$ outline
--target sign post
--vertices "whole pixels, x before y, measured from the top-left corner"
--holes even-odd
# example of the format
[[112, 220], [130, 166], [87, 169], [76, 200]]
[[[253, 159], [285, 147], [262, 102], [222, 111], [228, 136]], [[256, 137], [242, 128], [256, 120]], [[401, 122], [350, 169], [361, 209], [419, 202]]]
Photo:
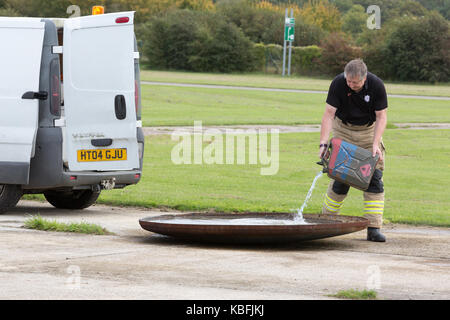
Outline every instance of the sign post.
[[295, 23], [295, 19], [293, 16], [293, 9], [291, 9], [291, 16], [292, 17], [288, 18], [288, 10], [286, 7], [285, 16], [284, 41], [283, 54], [283, 65], [282, 76], [286, 75], [285, 74], [286, 64], [286, 50], [287, 42], [289, 42], [289, 47], [288, 68], [288, 76], [290, 76], [291, 57], [292, 47], [292, 42], [294, 41]]
[[286, 22], [288, 18], [288, 10], [286, 7], [285, 12], [285, 31], [284, 38], [283, 55], [283, 63], [282, 74], [283, 78], [285, 74], [285, 70], [286, 50], [287, 36], [286, 32], [287, 32]]

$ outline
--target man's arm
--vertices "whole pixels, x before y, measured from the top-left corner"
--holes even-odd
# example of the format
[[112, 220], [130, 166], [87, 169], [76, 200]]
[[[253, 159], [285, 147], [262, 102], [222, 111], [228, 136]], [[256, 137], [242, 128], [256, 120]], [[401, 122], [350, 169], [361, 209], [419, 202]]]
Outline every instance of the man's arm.
[[384, 109], [379, 111], [375, 111], [376, 115], [376, 119], [374, 133], [373, 147], [372, 148], [374, 157], [377, 154], [379, 154], [381, 160], [383, 160], [383, 156], [381, 151], [380, 148], [380, 141], [386, 127], [387, 121], [387, 108]]
[[[333, 119], [334, 119], [337, 108], [334, 107], [328, 104], [326, 104], [325, 112], [324, 113], [322, 119], [321, 125], [320, 140], [320, 144], [327, 144], [331, 132]], [[319, 158], [322, 158], [323, 154], [326, 150], [327, 149], [323, 146], [324, 147], [320, 147], [319, 154]]]

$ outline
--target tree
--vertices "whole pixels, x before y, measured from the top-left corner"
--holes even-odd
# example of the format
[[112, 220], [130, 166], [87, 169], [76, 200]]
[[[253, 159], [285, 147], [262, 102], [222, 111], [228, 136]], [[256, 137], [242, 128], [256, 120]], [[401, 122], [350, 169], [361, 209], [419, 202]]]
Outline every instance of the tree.
[[138, 39], [141, 39], [143, 43], [142, 51], [143, 55], [141, 62], [148, 64], [151, 68], [158, 69], [162, 69], [167, 68], [167, 53], [169, 44], [165, 36], [168, 27], [166, 22], [162, 19], [153, 19], [144, 25], [143, 23], [139, 29], [140, 33], [139, 37], [137, 34]]
[[342, 25], [340, 12], [335, 5], [329, 3], [328, 0], [311, 0], [303, 6], [300, 12], [301, 17], [305, 22], [316, 25], [325, 30], [331, 32], [336, 32], [341, 30], [341, 25]]
[[381, 13], [381, 23], [382, 25], [390, 21], [406, 15], [409, 16], [422, 16], [426, 14], [427, 10], [418, 2], [414, 0], [353, 0], [355, 4], [363, 5], [362, 6], [367, 9], [371, 5], [376, 5], [380, 7]]
[[147, 22], [151, 19], [152, 16], [165, 13], [165, 12], [179, 8], [180, 9], [189, 9], [199, 11], [213, 10], [214, 5], [212, 0], [105, 0], [110, 2], [110, 6], [117, 7], [121, 10], [132, 10], [136, 11], [136, 23]]
[[187, 10], [172, 10], [159, 17], [153, 17], [146, 26], [145, 30], [142, 34], [144, 42], [144, 54], [151, 68], [165, 69], [164, 68], [180, 70], [203, 71], [211, 72], [216, 71], [221, 72], [244, 71], [250, 70], [253, 65], [252, 55], [253, 51], [253, 44], [236, 25], [232, 24], [224, 17], [216, 13]]
[[200, 33], [196, 41], [191, 46], [193, 53], [189, 59], [189, 63], [191, 64], [194, 71], [220, 72], [249, 71], [253, 68], [253, 44], [243, 33], [237, 26], [223, 19], [217, 19], [215, 25], [210, 24], [199, 29]]
[[373, 73], [382, 78], [391, 78], [391, 69], [386, 61], [388, 59], [388, 54], [386, 46], [386, 40], [391, 32], [388, 27], [384, 26], [384, 27], [378, 30], [376, 29], [372, 30], [366, 29], [359, 37], [357, 43], [362, 46], [363, 50], [363, 54], [364, 60], [367, 66], [369, 71]]
[[203, 11], [204, 10], [212, 10], [214, 6], [212, 0], [176, 0], [176, 4], [177, 8], [182, 9], [187, 9]]
[[353, 46], [352, 45], [349, 39], [348, 39], [341, 33], [331, 33], [321, 44], [322, 51], [321, 56], [318, 61], [319, 67], [323, 74], [334, 76], [342, 72], [343, 72], [345, 66], [350, 60], [362, 57], [362, 52], [361, 48]]
[[336, 6], [341, 13], [345, 13], [354, 5], [352, 0], [330, 0], [330, 2]]
[[323, 39], [327, 36], [327, 32], [320, 28], [319, 26], [305, 22], [302, 18], [296, 18], [295, 25], [295, 35], [293, 45], [296, 46], [302, 46], [319, 45]]
[[406, 81], [428, 81], [433, 82], [450, 80], [450, 31], [448, 22], [440, 15], [435, 11], [424, 17], [419, 18], [411, 17], [405, 17], [397, 24], [392, 32], [386, 40], [386, 62], [390, 68], [391, 77], [395, 79]]
[[261, 8], [253, 5], [251, 1], [243, 0], [232, 0], [228, 1], [221, 1], [217, 3], [216, 8], [217, 12], [241, 29], [246, 36], [256, 43], [272, 43], [283, 44], [284, 12], [268, 9], [267, 7]]
[[200, 18], [200, 13], [195, 12], [188, 10], [173, 10], [160, 17], [153, 17], [146, 26], [146, 31], [143, 32], [144, 44], [144, 52], [145, 56], [148, 61], [150, 66], [154, 68], [165, 68], [183, 70], [193, 70], [189, 62], [189, 58], [193, 52], [191, 48], [193, 42], [197, 40], [199, 27], [197, 22]]
[[355, 38], [363, 31], [366, 26], [366, 22], [368, 17], [363, 6], [359, 5], [355, 5], [344, 15], [343, 20], [342, 30], [347, 33], [351, 34]]
[[18, 17], [22, 15], [17, 11], [9, 7], [5, 7], [7, 8], [0, 8], [0, 16], [7, 17]]
[[450, 0], [418, 0], [423, 6], [429, 10], [435, 10], [439, 11], [442, 16], [448, 20], [450, 19]]

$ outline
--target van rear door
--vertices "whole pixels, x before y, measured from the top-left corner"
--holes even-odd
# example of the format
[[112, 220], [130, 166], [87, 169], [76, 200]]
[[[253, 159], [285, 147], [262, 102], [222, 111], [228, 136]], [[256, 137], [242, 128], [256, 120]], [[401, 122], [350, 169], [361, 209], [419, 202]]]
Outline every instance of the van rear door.
[[124, 12], [65, 19], [64, 26], [63, 56], [64, 84], [64, 106], [66, 122], [64, 150], [70, 171], [96, 171], [129, 170], [139, 168], [138, 147], [136, 133], [136, 118], [134, 64], [134, 28], [133, 24], [134, 12]]
[[2, 43], [0, 53], [0, 140], [0, 184], [27, 184], [29, 180], [30, 159], [34, 156], [34, 147], [38, 123], [39, 107], [39, 98], [45, 98], [39, 94], [39, 83], [41, 59], [45, 26], [41, 19], [29, 18], [12, 18], [0, 17], [0, 38]]

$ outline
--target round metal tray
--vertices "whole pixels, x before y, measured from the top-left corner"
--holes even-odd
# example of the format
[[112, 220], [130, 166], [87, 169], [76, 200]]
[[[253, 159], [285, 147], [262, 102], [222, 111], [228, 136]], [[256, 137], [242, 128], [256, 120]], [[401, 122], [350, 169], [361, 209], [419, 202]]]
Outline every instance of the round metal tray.
[[[350, 216], [317, 214], [303, 214], [306, 224], [300, 224], [290, 223], [297, 213], [250, 213], [238, 214], [216, 213], [190, 213], [188, 214], [165, 215], [140, 219], [139, 222], [142, 228], [148, 231], [182, 239], [205, 242], [236, 243], [263, 243], [286, 242], [310, 240], [332, 237], [359, 231], [367, 228], [369, 222], [366, 218]], [[252, 219], [258, 220], [267, 219], [281, 223], [267, 224], [251, 224]], [[233, 219], [246, 219], [246, 224], [239, 224], [239, 221]]]

